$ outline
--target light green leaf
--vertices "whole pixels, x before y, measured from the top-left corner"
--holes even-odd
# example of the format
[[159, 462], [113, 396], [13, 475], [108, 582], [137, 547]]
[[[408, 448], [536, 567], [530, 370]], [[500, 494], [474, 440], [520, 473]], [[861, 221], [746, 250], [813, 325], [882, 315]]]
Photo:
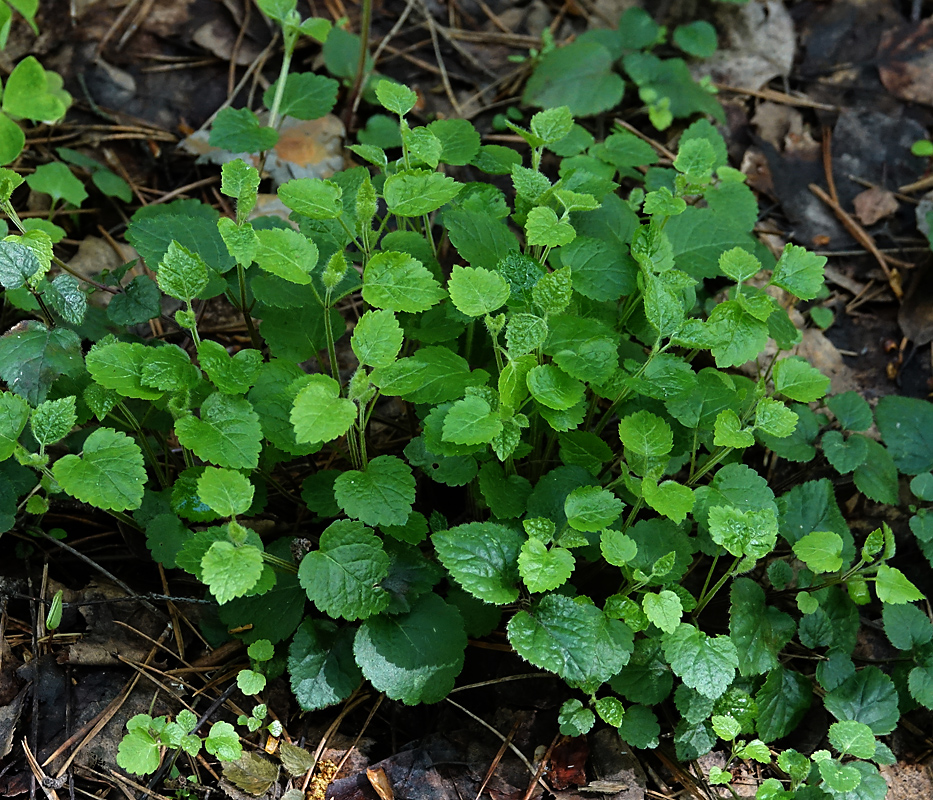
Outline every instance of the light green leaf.
[[746, 250], [740, 247], [736, 247], [722, 253], [719, 259], [719, 268], [722, 273], [737, 283], [741, 283], [757, 274], [761, 269], [761, 263], [756, 257]]
[[85, 294], [80, 288], [78, 281], [70, 275], [58, 275], [44, 288], [43, 297], [47, 304], [60, 316], [71, 325], [79, 325], [83, 322], [87, 308], [87, 298]]
[[201, 459], [223, 467], [234, 469], [254, 469], [258, 464], [259, 454], [261, 450], [262, 432], [258, 416], [247, 400], [215, 392], [208, 397], [201, 406], [200, 418], [190, 415], [177, 420], [175, 427], [176, 435], [181, 445], [190, 449]]
[[384, 196], [389, 212], [398, 216], [407, 217], [421, 216], [436, 210], [457, 196], [463, 186], [447, 175], [427, 170], [413, 169], [396, 173], [387, 178], [384, 187]]
[[239, 738], [233, 725], [223, 720], [212, 724], [208, 735], [204, 742], [205, 749], [212, 755], [216, 756], [220, 761], [236, 761], [242, 753], [242, 749]]
[[795, 430], [798, 420], [797, 416], [781, 402], [769, 397], [760, 399], [755, 411], [755, 427], [766, 434], [780, 438], [784, 438], [791, 435]]
[[793, 551], [807, 566], [810, 570], [816, 573], [823, 573], [836, 572], [841, 568], [843, 561], [842, 553], [843, 549], [843, 540], [838, 534], [826, 531], [812, 531], [793, 544]]
[[658, 593], [649, 593], [644, 596], [642, 603], [643, 609], [648, 619], [664, 632], [671, 634], [679, 627], [683, 613], [683, 608], [679, 596], [670, 590], [663, 590]]
[[841, 755], [849, 755], [861, 759], [870, 759], [875, 755], [876, 741], [872, 729], [866, 724], [853, 720], [845, 720], [834, 723], [830, 726], [828, 736], [831, 744]]
[[217, 114], [211, 126], [209, 144], [232, 153], [256, 153], [273, 148], [279, 140], [279, 134], [274, 128], [261, 125], [256, 114], [248, 108], [237, 108], [225, 107]]
[[624, 706], [618, 698], [610, 696], [606, 696], [598, 699], [594, 702], [594, 707], [597, 713], [602, 720], [612, 727], [618, 728], [622, 723], [625, 712]]
[[497, 310], [509, 299], [510, 289], [506, 281], [499, 273], [480, 268], [454, 266], [448, 284], [448, 291], [452, 301], [460, 312], [472, 317], [484, 316]]
[[741, 421], [735, 411], [731, 409], [725, 409], [717, 414], [714, 430], [714, 445], [742, 449], [752, 446], [755, 442], [754, 435], [750, 429], [743, 428]]
[[159, 286], [163, 292], [177, 299], [189, 301], [199, 296], [200, 292], [207, 287], [209, 280], [208, 266], [201, 257], [173, 240], [169, 245], [165, 254], [159, 265], [157, 278]]
[[798, 402], [808, 403], [822, 398], [828, 389], [830, 381], [829, 377], [825, 376], [800, 357], [790, 357], [778, 361], [774, 367], [775, 390]]
[[710, 637], [688, 623], [681, 623], [675, 631], [664, 636], [664, 652], [675, 674], [679, 676], [685, 684], [707, 697], [714, 699], [720, 697], [733, 681], [738, 663], [738, 656], [734, 643], [726, 636]]
[[530, 592], [544, 592], [553, 590], [564, 584], [573, 572], [575, 560], [571, 552], [563, 547], [553, 547], [549, 550], [545, 543], [535, 538], [529, 538], [522, 546], [518, 561], [519, 574]]
[[883, 603], [902, 604], [924, 599], [924, 595], [914, 586], [899, 569], [883, 564], [878, 567], [875, 584], [876, 591], [879, 598]]
[[404, 525], [409, 517], [415, 497], [415, 480], [409, 466], [396, 456], [380, 456], [371, 460], [364, 471], [350, 470], [342, 473], [336, 480], [334, 486], [335, 497], [339, 506], [352, 518], [371, 526], [388, 525]]
[[207, 466], [197, 480], [197, 489], [198, 497], [219, 515], [223, 517], [232, 517], [246, 512], [252, 504], [255, 488], [244, 475], [236, 471]]
[[826, 257], [809, 252], [804, 248], [791, 244], [787, 244], [773, 271], [771, 282], [803, 300], [813, 300], [823, 285]]
[[236, 680], [238, 689], [246, 696], [258, 695], [266, 686], [266, 676], [262, 674], [249, 669], [241, 669], [237, 674]]
[[89, 373], [96, 383], [123, 396], [146, 400], [153, 400], [161, 397], [162, 391], [147, 386], [144, 379], [146, 374], [146, 364], [150, 357], [151, 349], [139, 343], [112, 342], [93, 347], [86, 356], [86, 366]]
[[457, 526], [434, 534], [432, 540], [438, 557], [444, 567], [459, 584], [472, 595], [488, 603], [503, 605], [515, 601], [518, 596], [517, 582], [519, 577], [518, 559], [525, 538], [512, 528], [499, 523], [487, 522], [474, 522]]
[[71, 430], [78, 420], [75, 409], [76, 396], [68, 396], [56, 400], [46, 401], [42, 403], [34, 410], [30, 421], [32, 433], [41, 446], [48, 446], [64, 438]]
[[[51, 195], [54, 204], [63, 200], [78, 208], [88, 196], [83, 184], [71, 171], [66, 164], [59, 162], [51, 162], [37, 167], [34, 173], [26, 177], [26, 182], [33, 191]], [[6, 90], [9, 91], [9, 82]]]
[[79, 500], [101, 509], [119, 511], [139, 508], [142, 502], [146, 474], [142, 453], [136, 443], [127, 435], [108, 428], [98, 428], [86, 438], [81, 456], [69, 454], [57, 460], [52, 467], [52, 474], [65, 492]]
[[563, 703], [558, 714], [559, 729], [562, 735], [573, 737], [583, 736], [590, 731], [595, 721], [595, 713], [584, 706], [579, 699], [570, 699]]
[[257, 168], [238, 158], [222, 165], [221, 191], [224, 195], [234, 198], [236, 203], [237, 222], [241, 224], [246, 220], [257, 201], [260, 176]]
[[378, 537], [361, 523], [349, 520], [340, 520], [331, 524], [321, 535], [318, 549], [307, 553], [302, 560], [298, 571], [299, 581], [311, 600], [321, 612], [331, 617], [341, 617], [348, 620], [365, 619], [385, 609], [390, 599], [389, 593], [379, 585], [389, 572], [389, 556], [385, 553]]
[[203, 557], [201, 563], [201, 580], [206, 583], [219, 603], [223, 604], [250, 591], [259, 580], [263, 572], [263, 564], [262, 551], [254, 545], [245, 544], [238, 547], [228, 541], [221, 540], [213, 543]]
[[278, 198], [289, 208], [301, 215], [316, 220], [337, 219], [343, 210], [341, 199], [343, 190], [335, 182], [314, 178], [301, 178], [286, 182], [278, 188]]
[[544, 145], [554, 144], [568, 135], [573, 127], [573, 117], [568, 106], [550, 107], [533, 115], [530, 124], [530, 131], [543, 141]]
[[[531, 290], [531, 296], [534, 303], [544, 315], [559, 314], [564, 311], [569, 304], [572, 296], [572, 277], [570, 268], [564, 267], [549, 273], [545, 273], [539, 277], [535, 276], [536, 280]], [[514, 295], [514, 282], [513, 284], [513, 297]]]
[[340, 437], [346, 432], [357, 417], [357, 406], [348, 399], [339, 397], [340, 385], [328, 375], [316, 374], [302, 380], [304, 384], [296, 396], [289, 416], [295, 431], [296, 442], [326, 442]]
[[478, 395], [470, 395], [461, 400], [456, 401], [445, 416], [443, 424], [443, 440], [457, 444], [471, 445], [489, 443], [502, 432], [503, 424], [497, 412], [493, 411], [488, 402]]
[[227, 394], [245, 394], [255, 382], [259, 375], [263, 363], [262, 354], [257, 350], [249, 348], [241, 350], [232, 358], [220, 343], [210, 340], [202, 340], [198, 348], [198, 355], [201, 366], [218, 389]]
[[382, 79], [375, 85], [375, 94], [380, 104], [388, 110], [400, 116], [407, 114], [417, 103], [417, 94], [410, 89], [393, 81]]
[[374, 384], [382, 389], [383, 394], [400, 396], [413, 403], [439, 404], [462, 397], [467, 387], [483, 385], [489, 380], [489, 374], [482, 370], [470, 371], [469, 364], [462, 358], [446, 347], [435, 346], [421, 348], [410, 357], [400, 359], [389, 366], [374, 370], [371, 377]]
[[462, 166], [470, 163], [479, 151], [481, 140], [479, 135], [472, 123], [467, 120], [459, 119], [448, 119], [444, 120], [436, 120], [428, 125], [428, 129], [441, 141], [442, 149], [440, 160], [445, 164]]
[[257, 264], [264, 270], [292, 283], [303, 285], [312, 284], [312, 275], [318, 262], [319, 253], [314, 241], [291, 229], [270, 229], [256, 231], [258, 245], [253, 256]]
[[624, 448], [626, 463], [635, 473], [643, 476], [662, 471], [673, 445], [673, 436], [669, 423], [649, 411], [639, 411], [622, 418], [619, 424], [619, 436]]
[[406, 253], [384, 251], [376, 254], [369, 261], [364, 269], [362, 294], [367, 303], [377, 307], [393, 311], [416, 312], [425, 311], [443, 299], [445, 293], [428, 269], [419, 261]]
[[394, 362], [402, 346], [403, 340], [402, 330], [393, 312], [388, 310], [370, 310], [363, 314], [354, 328], [351, 340], [351, 346], [361, 365], [376, 367], [384, 367]]
[[575, 238], [576, 234], [572, 225], [566, 221], [558, 219], [556, 212], [545, 206], [537, 206], [529, 211], [525, 222], [526, 240], [529, 245], [536, 246], [555, 247], [569, 244]]
[[608, 529], [601, 532], [600, 543], [601, 553], [607, 562], [615, 566], [623, 566], [636, 557], [638, 550], [636, 542], [630, 537], [620, 531]]
[[566, 498], [564, 504], [564, 511], [567, 517], [568, 524], [574, 529], [587, 532], [596, 532], [608, 527], [620, 516], [625, 504], [609, 491], [595, 486], [584, 486], [574, 489]]
[[716, 506], [709, 508], [708, 520], [710, 535], [714, 542], [722, 546], [734, 556], [747, 556], [753, 559], [761, 559], [773, 550], [777, 540], [778, 528], [777, 516], [772, 507], [758, 510], [743, 510], [734, 506]]
[[656, 480], [650, 477], [645, 477], [641, 482], [642, 495], [648, 506], [677, 523], [681, 523], [693, 508], [695, 500], [694, 491], [689, 487], [672, 480], [663, 481], [659, 484]]

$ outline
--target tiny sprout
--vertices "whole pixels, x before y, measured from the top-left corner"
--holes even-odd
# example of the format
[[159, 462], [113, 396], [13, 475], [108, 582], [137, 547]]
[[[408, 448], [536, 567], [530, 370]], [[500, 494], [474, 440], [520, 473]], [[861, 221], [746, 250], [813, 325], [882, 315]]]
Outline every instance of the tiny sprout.
[[61, 624], [63, 608], [63, 590], [59, 589], [53, 597], [45, 622], [46, 628], [53, 634]]

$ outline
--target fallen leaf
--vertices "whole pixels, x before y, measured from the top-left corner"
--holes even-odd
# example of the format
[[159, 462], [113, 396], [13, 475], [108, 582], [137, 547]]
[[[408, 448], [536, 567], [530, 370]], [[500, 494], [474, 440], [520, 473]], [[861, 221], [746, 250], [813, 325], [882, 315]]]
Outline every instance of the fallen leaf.
[[898, 210], [899, 204], [893, 192], [877, 187], [872, 187], [858, 194], [853, 201], [856, 215], [861, 223], [866, 226], [871, 226], [880, 220], [893, 214]]
[[394, 800], [394, 793], [384, 769], [380, 768], [375, 769], [367, 768], [366, 773], [368, 779], [373, 788], [380, 798], [380, 800]]

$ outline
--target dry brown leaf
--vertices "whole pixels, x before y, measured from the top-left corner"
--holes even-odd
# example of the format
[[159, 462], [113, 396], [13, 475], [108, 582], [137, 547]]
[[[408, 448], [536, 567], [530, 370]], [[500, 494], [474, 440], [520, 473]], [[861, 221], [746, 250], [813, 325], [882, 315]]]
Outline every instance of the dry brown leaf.
[[860, 193], [855, 197], [853, 202], [856, 215], [861, 223], [866, 226], [871, 226], [880, 220], [893, 214], [898, 210], [899, 204], [893, 192], [877, 187], [872, 187]]
[[394, 800], [394, 792], [384, 769], [380, 768], [375, 769], [367, 768], [366, 773], [368, 779], [374, 790], [378, 795], [381, 800]]

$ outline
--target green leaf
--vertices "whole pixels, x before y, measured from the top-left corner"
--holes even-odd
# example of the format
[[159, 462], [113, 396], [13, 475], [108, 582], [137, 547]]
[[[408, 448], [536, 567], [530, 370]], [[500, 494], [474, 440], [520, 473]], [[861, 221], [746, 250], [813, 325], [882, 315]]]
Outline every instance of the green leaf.
[[519, 574], [530, 592], [544, 592], [553, 590], [564, 584], [573, 572], [575, 560], [571, 552], [563, 547], [555, 547], [548, 549], [545, 543], [535, 538], [531, 538], [523, 543], [518, 560]]
[[854, 482], [859, 491], [874, 501], [896, 506], [898, 502], [898, 470], [890, 452], [876, 441], [865, 437], [867, 449], [867, 458], [853, 473]]
[[3, 94], [2, 109], [8, 114], [38, 122], [54, 123], [65, 115], [71, 99], [67, 93], [61, 91], [61, 78], [55, 73], [46, 71], [35, 57], [30, 55], [20, 61], [9, 76]]
[[425, 311], [443, 299], [445, 293], [431, 273], [420, 261], [405, 253], [384, 251], [376, 254], [370, 259], [364, 270], [362, 294], [367, 303], [377, 307], [393, 311], [416, 312]]
[[117, 325], [132, 325], [145, 322], [158, 316], [161, 312], [161, 294], [156, 283], [147, 276], [141, 275], [135, 277], [124, 289], [123, 293], [113, 296], [107, 307], [107, 317]]
[[376, 83], [375, 90], [376, 97], [381, 105], [388, 110], [400, 116], [406, 115], [417, 103], [417, 94], [407, 87], [392, 81], [383, 79]]
[[881, 399], [874, 412], [880, 432], [898, 470], [904, 474], [913, 475], [933, 470], [933, 406], [927, 400], [890, 395]]
[[247, 669], [241, 669], [237, 674], [236, 680], [238, 689], [246, 696], [258, 695], [266, 686], [266, 676], [260, 673]]
[[257, 231], [255, 235], [258, 242], [253, 258], [260, 268], [294, 284], [307, 285], [313, 282], [313, 275], [318, 262], [319, 252], [313, 241], [292, 229], [270, 229]]
[[87, 308], [87, 298], [85, 294], [80, 288], [78, 281], [70, 275], [58, 275], [48, 284], [44, 287], [43, 298], [46, 302], [65, 322], [77, 326], [83, 322]]
[[878, 567], [876, 577], [875, 586], [878, 597], [883, 603], [902, 604], [924, 599], [924, 595], [914, 586], [899, 569], [883, 564]]
[[771, 282], [803, 300], [811, 300], [816, 297], [823, 285], [824, 271], [826, 257], [809, 252], [804, 248], [791, 244], [787, 244], [773, 271]]
[[552, 107], [533, 115], [530, 124], [530, 131], [543, 141], [544, 145], [554, 144], [569, 134], [573, 126], [573, 117], [569, 108], [565, 106]]
[[131, 397], [146, 400], [153, 400], [161, 397], [163, 392], [146, 385], [143, 381], [146, 374], [146, 364], [150, 356], [150, 349], [139, 343], [112, 342], [93, 347], [86, 357], [87, 370], [96, 383], [125, 397]]
[[825, 455], [832, 466], [841, 474], [847, 474], [860, 466], [867, 460], [869, 448], [866, 437], [859, 434], [852, 435], [848, 439], [844, 439], [842, 433], [838, 431], [827, 431], [823, 436], [821, 441]]
[[910, 482], [910, 489], [912, 494], [919, 499], [926, 501], [933, 501], [933, 474], [928, 473], [922, 473], [912, 478]]
[[108, 428], [98, 428], [86, 438], [80, 457], [69, 454], [57, 460], [52, 467], [52, 474], [65, 492], [83, 502], [105, 510], [121, 511], [140, 508], [146, 476], [142, 453], [136, 443], [127, 435]]
[[803, 403], [813, 402], [823, 397], [829, 387], [830, 379], [799, 357], [790, 357], [778, 361], [774, 367], [774, 374], [775, 390], [790, 398]]
[[830, 726], [828, 736], [831, 744], [841, 755], [849, 755], [861, 759], [870, 759], [875, 755], [876, 743], [874, 733], [868, 725], [854, 720], [847, 720], [834, 723]]
[[460, 166], [465, 166], [473, 160], [479, 151], [481, 140], [479, 135], [472, 123], [463, 119], [451, 119], [447, 120], [437, 120], [431, 123], [426, 127], [441, 141], [442, 149], [440, 160], [446, 164]]
[[582, 235], [578, 235], [571, 243], [561, 248], [560, 255], [562, 264], [571, 268], [573, 288], [582, 295], [591, 299], [603, 301], [612, 301], [632, 292], [635, 287], [635, 264], [629, 256], [608, 242]]
[[673, 41], [676, 46], [685, 52], [698, 58], [708, 58], [716, 52], [717, 46], [717, 37], [715, 28], [708, 22], [700, 19], [690, 23], [676, 26], [673, 33]]
[[274, 148], [279, 139], [279, 133], [273, 128], [261, 125], [256, 114], [247, 108], [234, 109], [227, 106], [219, 112], [212, 123], [209, 141], [210, 145], [234, 153], [256, 153]]
[[359, 520], [368, 525], [404, 525], [410, 515], [415, 496], [415, 480], [408, 465], [395, 456], [380, 456], [371, 460], [364, 471], [349, 470], [341, 474], [335, 481], [334, 490], [337, 503], [351, 518]]
[[721, 545], [734, 556], [745, 556], [756, 560], [764, 557], [773, 550], [777, 540], [778, 528], [777, 516], [773, 508], [754, 510], [743, 510], [734, 506], [714, 506], [709, 509], [708, 520], [710, 536], [715, 543]]
[[338, 629], [332, 622], [307, 618], [302, 621], [289, 647], [288, 666], [292, 691], [302, 710], [311, 711], [337, 704], [348, 698], [359, 685], [362, 675], [353, 658], [353, 638], [355, 631], [351, 628]]
[[46, 401], [37, 406], [32, 415], [30, 423], [32, 432], [38, 443], [44, 447], [59, 441], [67, 435], [77, 422], [75, 407], [76, 398], [72, 395], [55, 400]]
[[[827, 398], [826, 403], [843, 429], [853, 431], [865, 431], [873, 424], [873, 417], [871, 408], [865, 400], [858, 393], [850, 391]], [[921, 408], [925, 405], [921, 402], [915, 406]], [[882, 407], [887, 403], [881, 403]]]
[[365, 619], [385, 609], [391, 596], [379, 585], [389, 572], [389, 557], [383, 550], [381, 540], [361, 523], [349, 520], [341, 520], [331, 524], [321, 535], [318, 549], [305, 554], [299, 567], [299, 581], [313, 603], [326, 615], [350, 620]]
[[232, 469], [253, 469], [257, 466], [261, 448], [262, 434], [259, 418], [247, 400], [215, 392], [208, 397], [201, 406], [200, 419], [190, 415], [176, 421], [175, 430], [179, 443], [193, 451], [201, 460]]
[[[569, 304], [572, 296], [572, 282], [570, 268], [564, 267], [550, 273], [546, 273], [537, 278], [531, 290], [531, 295], [533, 302], [544, 315], [559, 315]], [[514, 294], [514, 281], [513, 283], [513, 296]]]
[[374, 370], [371, 377], [374, 384], [382, 390], [383, 394], [400, 396], [413, 403], [439, 404], [462, 397], [467, 387], [482, 385], [488, 381], [489, 375], [482, 370], [470, 371], [467, 361], [445, 347], [423, 347], [410, 357], [400, 359], [387, 367]]
[[525, 223], [526, 240], [528, 245], [551, 247], [566, 245], [573, 241], [576, 235], [574, 228], [569, 222], [558, 218], [556, 212], [546, 206], [536, 206], [529, 211]]
[[159, 286], [163, 292], [177, 299], [189, 301], [197, 297], [207, 287], [209, 279], [208, 266], [201, 257], [173, 240], [168, 246], [167, 250], [159, 265], [157, 278]]
[[759, 709], [757, 729], [762, 741], [769, 742], [782, 738], [796, 728], [810, 706], [812, 698], [811, 682], [804, 676], [781, 666], [769, 672], [764, 683], [755, 696]]
[[256, 203], [260, 177], [258, 169], [239, 158], [222, 165], [222, 171], [221, 192], [227, 196], [234, 198], [236, 202], [237, 222], [241, 224], [246, 220]]
[[683, 613], [683, 608], [679, 596], [670, 590], [663, 590], [658, 593], [648, 593], [643, 597], [642, 605], [647, 618], [665, 633], [673, 634], [680, 624]]
[[595, 722], [595, 714], [589, 709], [584, 707], [581, 701], [577, 699], [572, 699], [564, 702], [561, 707], [558, 716], [559, 729], [562, 735], [574, 737], [582, 736], [589, 732]]
[[893, 646], [900, 650], [910, 650], [920, 645], [926, 644], [933, 639], [933, 626], [925, 613], [915, 606], [907, 604], [885, 604], [882, 609], [883, 620], [885, 633]]
[[735, 411], [731, 409], [724, 409], [717, 416], [714, 428], [714, 436], [713, 443], [717, 446], [721, 446], [742, 449], [752, 446], [755, 441], [754, 436], [751, 430], [743, 427], [741, 421]]
[[253, 503], [254, 487], [245, 476], [232, 470], [210, 467], [206, 467], [197, 480], [197, 491], [199, 498], [222, 517], [231, 517], [246, 513]]
[[386, 179], [383, 193], [389, 212], [402, 217], [414, 217], [431, 213], [450, 201], [460, 193], [463, 186], [450, 177], [433, 171], [418, 169], [399, 171]]
[[[25, 135], [23, 129], [15, 122], [4, 114], [0, 114], [0, 164], [10, 164], [16, 160], [25, 147]], [[6, 187], [2, 192], [6, 194]]]
[[[293, 73], [287, 75], [278, 113], [302, 120], [315, 120], [323, 117], [332, 111], [335, 105], [340, 84], [332, 78], [312, 73]], [[279, 83], [278, 79], [264, 92], [263, 101], [266, 107], [271, 109]]]
[[730, 591], [731, 603], [729, 627], [731, 638], [737, 650], [739, 671], [744, 676], [763, 674], [779, 667], [778, 655], [792, 638], [795, 631], [795, 624], [788, 614], [766, 605], [764, 589], [749, 578], [741, 577], [734, 581]]
[[526, 83], [522, 101], [533, 106], [547, 108], [567, 106], [571, 114], [578, 117], [591, 116], [616, 106], [624, 94], [624, 82], [612, 68], [614, 59], [609, 50], [600, 44], [580, 41], [554, 50], [542, 57], [530, 79]]
[[29, 417], [30, 407], [23, 399], [9, 392], [2, 392], [0, 396], [0, 462], [6, 461], [13, 453], [16, 447], [18, 438], [24, 429]]
[[828, 573], [838, 571], [842, 565], [843, 540], [838, 534], [826, 531], [812, 531], [793, 544], [793, 551], [807, 566], [810, 570], [816, 573]]
[[44, 401], [54, 381], [62, 375], [77, 376], [81, 371], [81, 340], [74, 332], [62, 327], [49, 329], [40, 323], [31, 320], [19, 324], [0, 338], [0, 376], [6, 383], [8, 389], [22, 397], [34, 406]]
[[416, 599], [409, 613], [392, 617], [378, 616], [366, 620], [357, 631], [354, 643], [354, 655], [366, 678], [377, 689], [391, 698], [409, 704], [437, 702], [447, 696], [463, 666], [464, 651], [467, 641], [459, 611], [430, 591]]
[[688, 623], [681, 623], [673, 633], [665, 634], [663, 641], [664, 651], [674, 673], [680, 677], [686, 685], [696, 690], [704, 696], [714, 699], [722, 695], [733, 681], [738, 663], [737, 648], [727, 636], [709, 637]]
[[212, 340], [203, 340], [198, 347], [198, 355], [201, 366], [213, 383], [225, 394], [245, 394], [257, 379], [263, 364], [262, 355], [257, 349], [242, 349], [232, 358], [222, 345]]
[[693, 490], [684, 485], [672, 480], [664, 481], [660, 483], [649, 477], [642, 479], [641, 488], [643, 497], [648, 506], [677, 523], [681, 523], [694, 507], [695, 497]]
[[222, 761], [236, 761], [243, 752], [235, 728], [230, 723], [223, 721], [214, 722], [207, 737], [204, 741], [205, 750]]
[[583, 399], [585, 391], [583, 383], [571, 377], [558, 367], [551, 364], [544, 364], [533, 368], [527, 373], [526, 384], [534, 399], [548, 408], [559, 410], [565, 410], [573, 407]]
[[201, 564], [201, 580], [208, 585], [212, 593], [221, 605], [250, 591], [258, 582], [263, 571], [262, 551], [254, 545], [247, 544], [236, 546], [228, 541], [215, 541], [204, 555]]
[[564, 509], [569, 525], [574, 529], [587, 532], [595, 532], [608, 527], [621, 515], [624, 503], [607, 490], [593, 486], [585, 486], [574, 489], [567, 497], [564, 503]]
[[485, 213], [452, 208], [443, 212], [443, 223], [448, 232], [450, 240], [462, 258], [474, 266], [489, 269], [496, 268], [501, 259], [510, 254], [517, 256], [518, 242], [514, 234], [502, 220]]
[[628, 661], [633, 648], [633, 634], [624, 623], [607, 617], [604, 613], [592, 605], [574, 602], [571, 598], [556, 594], [548, 594], [529, 611], [520, 611], [510, 621], [507, 628], [509, 640], [518, 654], [536, 666], [553, 672], [573, 686], [580, 687], [592, 691], [618, 672]]
[[652, 749], [658, 747], [661, 730], [655, 715], [650, 709], [643, 705], [634, 705], [627, 708], [619, 729], [619, 735], [621, 739], [632, 747], [642, 749]]
[[618, 728], [621, 725], [624, 718], [625, 710], [623, 704], [616, 697], [608, 696], [597, 699], [594, 704], [597, 713], [602, 720], [612, 727]]
[[454, 266], [448, 282], [448, 289], [452, 302], [461, 313], [474, 317], [490, 314], [500, 308], [509, 298], [510, 290], [506, 281], [499, 273], [480, 268]]
[[146, 728], [140, 727], [133, 729], [128, 728], [131, 722], [145, 716], [151, 723], [151, 718], [143, 714], [138, 714], [127, 723], [128, 732], [119, 742], [116, 759], [118, 766], [132, 774], [139, 775], [149, 775], [157, 770], [161, 759], [159, 743]]
[[[88, 195], [81, 181], [76, 178], [66, 164], [59, 162], [52, 162], [38, 166], [34, 173], [26, 177], [26, 182], [33, 191], [48, 194], [52, 197], [53, 204], [57, 204], [61, 199], [78, 208]], [[10, 91], [8, 82], [7, 91]]]
[[297, 213], [311, 219], [318, 220], [337, 219], [343, 210], [342, 201], [342, 190], [339, 185], [331, 181], [314, 178], [302, 178], [289, 181], [279, 187], [278, 192], [279, 199], [288, 207]]
[[531, 483], [525, 478], [518, 475], [505, 475], [501, 466], [493, 460], [482, 465], [479, 471], [479, 485], [483, 498], [494, 515], [501, 519], [507, 519], [520, 517], [525, 513], [528, 497], [531, 491]]
[[354, 328], [351, 340], [351, 346], [361, 365], [376, 367], [384, 367], [394, 362], [402, 346], [403, 340], [402, 330], [393, 312], [386, 310], [366, 311], [359, 320]]
[[670, 427], [666, 421], [648, 411], [639, 411], [622, 418], [619, 424], [619, 436], [624, 448], [626, 463], [637, 474], [644, 476], [662, 470], [667, 461], [667, 457], [673, 446], [673, 435]]
[[478, 395], [470, 395], [454, 403], [444, 418], [442, 440], [458, 444], [472, 445], [488, 443], [502, 432], [503, 424], [497, 412], [492, 410], [488, 402]]
[[875, 735], [885, 735], [893, 731], [899, 721], [898, 698], [893, 681], [875, 666], [868, 666], [856, 673], [837, 688], [826, 694], [824, 701], [826, 709], [838, 720], [853, 720], [866, 724]]
[[513, 529], [502, 524], [490, 522], [472, 522], [433, 534], [432, 540], [439, 560], [455, 580], [472, 595], [486, 602], [501, 605], [516, 601], [518, 595], [517, 583], [519, 578], [518, 561], [524, 537]]
[[159, 347], [150, 347], [142, 351], [143, 362], [139, 374], [139, 380], [144, 387], [158, 389], [162, 391], [181, 391], [194, 388], [201, 383], [201, 375], [186, 352], [176, 345], [164, 345]]
[[608, 529], [602, 532], [600, 539], [600, 550], [605, 560], [615, 566], [622, 566], [633, 560], [638, 553], [638, 546], [632, 538], [619, 531]]
[[740, 247], [736, 247], [722, 253], [719, 259], [719, 268], [722, 273], [737, 283], [741, 283], [757, 274], [761, 269], [761, 263], [756, 257], [746, 250]]
[[345, 434], [357, 416], [357, 407], [351, 400], [340, 397], [340, 386], [332, 377], [322, 374], [315, 374], [302, 379], [303, 385], [295, 397], [290, 415], [290, 419], [295, 431], [295, 437], [298, 442], [324, 442], [333, 440]]
[[548, 328], [547, 322], [542, 318], [531, 314], [521, 313], [514, 313], [509, 319], [506, 334], [506, 341], [510, 358], [514, 359], [523, 355], [529, 354], [542, 346], [547, 338]]
[[17, 242], [9, 241], [0, 241], [0, 283], [8, 290], [17, 289], [27, 284], [30, 278], [38, 272], [41, 267], [39, 259], [33, 249]]

